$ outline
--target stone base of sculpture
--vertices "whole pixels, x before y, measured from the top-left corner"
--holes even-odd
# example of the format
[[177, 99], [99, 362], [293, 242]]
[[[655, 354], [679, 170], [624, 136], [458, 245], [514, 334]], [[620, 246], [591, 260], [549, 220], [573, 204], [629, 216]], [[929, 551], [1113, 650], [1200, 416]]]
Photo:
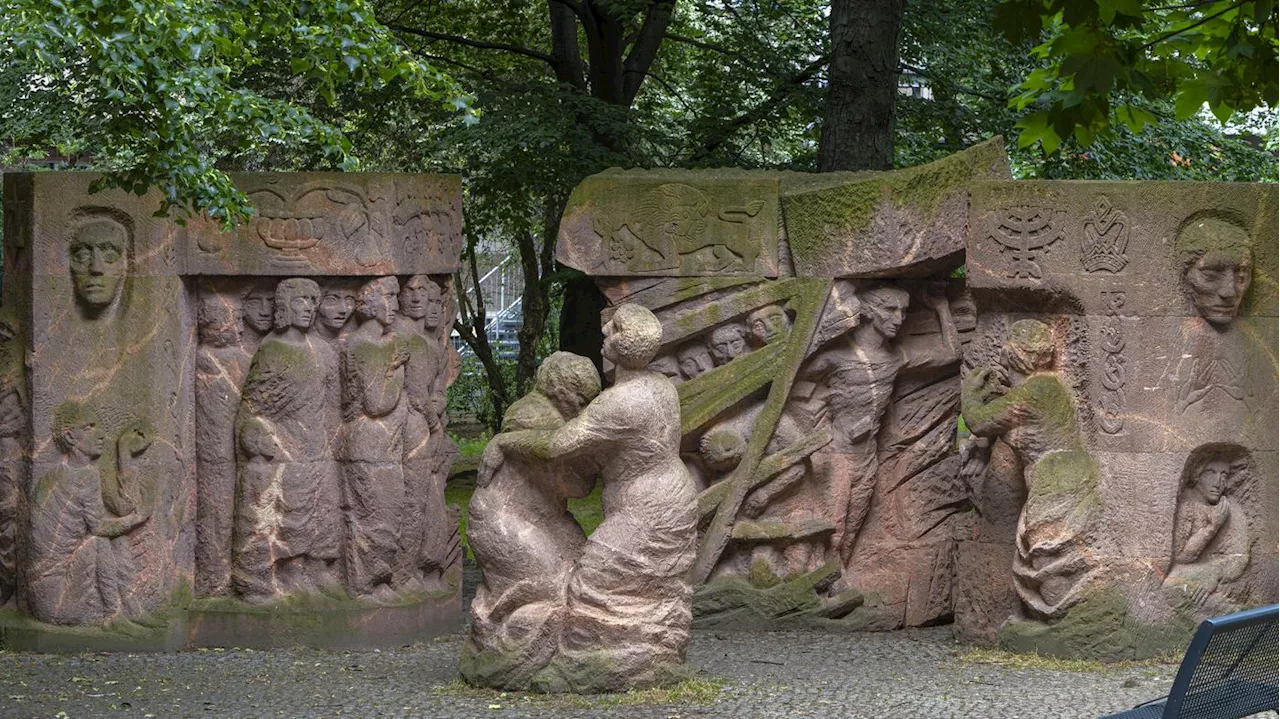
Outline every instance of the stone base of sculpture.
[[410, 593], [384, 605], [318, 595], [292, 596], [277, 603], [253, 604], [223, 599], [195, 600], [187, 612], [186, 647], [241, 647], [259, 649], [297, 646], [333, 650], [390, 648], [427, 640], [455, 631], [461, 607], [460, 594], [456, 585], [453, 589], [432, 594]]
[[124, 621], [104, 625], [70, 626], [47, 624], [27, 617], [14, 608], [0, 610], [0, 650], [54, 653], [70, 653], [107, 651], [133, 653], [175, 651], [187, 648], [187, 618], [185, 612], [174, 611], [149, 617], [138, 622]]

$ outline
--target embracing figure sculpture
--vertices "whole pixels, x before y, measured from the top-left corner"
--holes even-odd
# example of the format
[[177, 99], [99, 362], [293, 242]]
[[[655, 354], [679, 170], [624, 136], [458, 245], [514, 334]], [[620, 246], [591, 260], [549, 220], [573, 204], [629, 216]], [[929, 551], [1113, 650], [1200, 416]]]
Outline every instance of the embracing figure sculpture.
[[[696, 496], [691, 478], [679, 457], [680, 431], [679, 403], [675, 388], [663, 374], [649, 369], [661, 341], [661, 325], [650, 311], [637, 305], [622, 305], [605, 328], [604, 357], [615, 364], [615, 384], [591, 400], [594, 388], [577, 366], [580, 357], [554, 355], [540, 368], [538, 389], [509, 409], [502, 432], [486, 448], [473, 501], [471, 531], [485, 580], [474, 607], [472, 632], [463, 652], [461, 672], [471, 683], [503, 688], [585, 692], [616, 691], [671, 681], [683, 662], [692, 620], [692, 589], [686, 577], [696, 552]], [[604, 521], [580, 546], [567, 527], [558, 527], [565, 495], [589, 492], [592, 474], [601, 479]], [[518, 530], [540, 504], [543, 510], [545, 538]], [[528, 553], [537, 558], [529, 562], [512, 562], [506, 552]]]

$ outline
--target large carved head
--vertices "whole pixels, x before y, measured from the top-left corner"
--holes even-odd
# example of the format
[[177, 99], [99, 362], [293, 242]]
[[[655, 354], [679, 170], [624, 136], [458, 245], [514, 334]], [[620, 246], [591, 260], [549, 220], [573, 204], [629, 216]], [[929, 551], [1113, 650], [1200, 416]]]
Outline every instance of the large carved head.
[[600, 378], [593, 363], [587, 358], [568, 352], [558, 351], [547, 357], [537, 369], [535, 385], [536, 390], [548, 398], [564, 418], [568, 419], [576, 416], [601, 390]]
[[229, 347], [239, 342], [241, 334], [239, 309], [229, 296], [208, 292], [201, 292], [197, 310], [197, 319], [199, 331], [199, 338], [202, 345], [214, 347]]
[[660, 373], [677, 383], [682, 382], [682, 378], [677, 357], [670, 355], [658, 356], [654, 361], [649, 364], [649, 369]]
[[399, 307], [398, 302], [399, 284], [396, 278], [388, 276], [375, 279], [366, 283], [360, 288], [357, 298], [357, 313], [366, 320], [371, 319], [376, 321], [385, 327], [391, 324]]
[[699, 343], [693, 342], [685, 345], [677, 350], [678, 365], [681, 376], [686, 380], [690, 380], [704, 373], [713, 367], [712, 359], [706, 347]]
[[1251, 280], [1252, 266], [1251, 240], [1248, 233], [1243, 227], [1219, 217], [1203, 216], [1188, 221], [1180, 230], [1175, 243], [1175, 247], [1185, 289], [1200, 315], [1214, 325], [1226, 325], [1236, 317]]
[[705, 466], [713, 472], [728, 472], [736, 468], [745, 453], [747, 443], [744, 437], [739, 432], [728, 429], [715, 429], [704, 435], [699, 442], [699, 450]]
[[871, 286], [860, 293], [862, 315], [876, 331], [887, 339], [892, 339], [897, 336], [905, 320], [906, 312], [910, 299], [909, 293], [905, 290], [889, 285], [880, 284]]
[[756, 344], [762, 346], [784, 339], [787, 335], [791, 328], [791, 321], [789, 316], [780, 305], [769, 305], [752, 312], [747, 318], [747, 323]]
[[277, 329], [293, 327], [307, 332], [314, 320], [321, 297], [319, 285], [315, 281], [305, 278], [289, 278], [279, 282], [276, 288], [274, 302], [274, 324]]
[[122, 290], [123, 281], [128, 275], [130, 231], [121, 221], [108, 214], [90, 213], [81, 219], [72, 232], [68, 248], [69, 266], [77, 301], [88, 316], [95, 317], [117, 302]]
[[259, 282], [249, 289], [242, 301], [242, 314], [245, 325], [258, 334], [264, 334], [273, 328], [275, 315], [274, 310], [275, 288], [271, 284], [264, 282]]
[[443, 314], [443, 292], [438, 284], [425, 275], [414, 275], [407, 280], [401, 288], [399, 298], [400, 312], [411, 319], [423, 320], [425, 329], [433, 330], [439, 327]]
[[355, 310], [356, 300], [356, 292], [354, 288], [341, 283], [327, 284], [321, 291], [321, 298], [318, 310], [319, 322], [325, 327], [334, 332], [341, 330]]
[[1005, 361], [1009, 368], [1026, 375], [1039, 371], [1052, 369], [1054, 365], [1054, 342], [1051, 328], [1043, 322], [1031, 319], [1024, 319], [1016, 322], [1010, 327], [1008, 340], [1005, 350]]
[[746, 341], [747, 332], [744, 326], [736, 322], [718, 326], [710, 335], [708, 347], [711, 358], [715, 366], [722, 366], [737, 357], [747, 353], [748, 349]]
[[78, 402], [68, 401], [58, 407], [54, 413], [51, 429], [54, 441], [62, 452], [69, 457], [79, 455], [90, 460], [95, 460], [103, 454], [107, 435], [96, 412], [91, 408]]
[[1226, 444], [1209, 444], [1198, 448], [1190, 454], [1185, 465], [1182, 482], [1185, 490], [1199, 496], [1206, 504], [1215, 505], [1225, 496], [1239, 490], [1241, 483], [1251, 475], [1252, 461], [1247, 451], [1238, 445]]
[[655, 357], [660, 345], [662, 334], [662, 328], [660, 323], [650, 310], [638, 304], [624, 304], [618, 307], [613, 317], [603, 328], [604, 340], [602, 351], [603, 356], [621, 367], [637, 370], [645, 368]]

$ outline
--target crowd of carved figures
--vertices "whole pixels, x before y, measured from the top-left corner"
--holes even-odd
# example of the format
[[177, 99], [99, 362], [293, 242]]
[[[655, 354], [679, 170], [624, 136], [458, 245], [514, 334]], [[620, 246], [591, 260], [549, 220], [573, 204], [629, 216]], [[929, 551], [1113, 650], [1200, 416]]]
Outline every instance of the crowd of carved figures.
[[453, 307], [439, 280], [420, 275], [407, 278], [322, 279], [289, 278], [273, 283], [202, 279], [198, 297], [199, 346], [196, 368], [198, 474], [196, 588], [201, 596], [231, 595], [253, 602], [269, 601], [283, 595], [343, 589], [351, 596], [385, 601], [403, 593], [444, 588], [459, 557], [456, 520], [443, 503], [444, 481], [456, 450], [444, 432], [447, 386], [457, 372], [456, 355], [448, 343]]

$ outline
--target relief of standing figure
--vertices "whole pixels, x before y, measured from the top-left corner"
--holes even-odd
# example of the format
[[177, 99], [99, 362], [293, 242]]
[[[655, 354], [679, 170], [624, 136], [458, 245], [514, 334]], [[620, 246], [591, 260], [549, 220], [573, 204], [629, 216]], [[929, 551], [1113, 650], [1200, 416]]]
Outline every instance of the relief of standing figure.
[[348, 333], [342, 357], [343, 423], [337, 457], [341, 467], [343, 513], [345, 526], [344, 565], [346, 589], [354, 596], [389, 600], [395, 595], [392, 585], [395, 558], [399, 548], [401, 516], [405, 499], [403, 432], [409, 402], [402, 402], [408, 353], [392, 326], [398, 310], [399, 283], [393, 276], [373, 279], [360, 288], [357, 299], [358, 326]]

